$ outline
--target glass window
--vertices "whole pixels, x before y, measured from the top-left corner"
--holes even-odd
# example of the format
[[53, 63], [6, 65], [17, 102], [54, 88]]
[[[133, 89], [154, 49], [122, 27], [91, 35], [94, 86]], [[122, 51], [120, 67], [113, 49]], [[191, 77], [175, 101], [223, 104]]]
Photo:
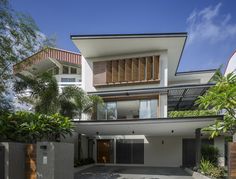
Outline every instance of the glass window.
[[63, 66], [63, 74], [69, 74], [69, 67], [65, 66]]
[[156, 118], [157, 116], [157, 110], [158, 104], [158, 100], [154, 99], [150, 100], [140, 100], [139, 113], [140, 118]]
[[117, 113], [118, 119], [130, 119], [139, 118], [139, 100], [132, 100], [128, 101], [118, 101], [117, 104]]
[[77, 69], [72, 67], [71, 68], [71, 74], [77, 74]]
[[116, 102], [108, 102], [102, 105], [98, 105], [97, 116], [99, 121], [100, 120], [116, 120], [117, 118], [117, 111]]

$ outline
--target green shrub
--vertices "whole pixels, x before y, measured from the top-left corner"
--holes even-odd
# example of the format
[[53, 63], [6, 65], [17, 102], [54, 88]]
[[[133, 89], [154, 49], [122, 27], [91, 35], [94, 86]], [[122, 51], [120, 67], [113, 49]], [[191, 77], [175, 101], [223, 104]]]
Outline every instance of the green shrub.
[[203, 145], [201, 149], [202, 158], [204, 158], [204, 159], [209, 161], [216, 166], [217, 166], [218, 162], [219, 152], [218, 148], [215, 147], [211, 145]]
[[65, 137], [65, 135], [72, 134], [73, 129], [73, 125], [69, 118], [61, 116], [60, 114], [54, 114], [50, 116], [36, 113], [37, 114], [26, 112], [18, 112], [14, 113], [6, 113], [0, 116], [0, 141], [10, 141], [30, 143], [34, 143], [38, 141], [44, 140], [51, 141], [57, 141], [61, 137]]
[[207, 176], [210, 176], [216, 178], [222, 178], [224, 175], [224, 169], [221, 167], [216, 166], [212, 163], [210, 161], [203, 159], [202, 159], [200, 163], [200, 165], [199, 169], [201, 173]]
[[200, 116], [204, 116], [217, 115], [216, 111], [210, 110], [186, 110], [184, 111], [172, 111], [168, 112], [168, 116], [171, 117], [185, 117]]

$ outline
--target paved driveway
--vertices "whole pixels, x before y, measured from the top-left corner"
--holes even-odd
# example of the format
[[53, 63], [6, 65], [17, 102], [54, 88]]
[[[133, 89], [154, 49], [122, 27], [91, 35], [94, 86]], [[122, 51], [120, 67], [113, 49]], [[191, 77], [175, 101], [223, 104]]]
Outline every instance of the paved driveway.
[[140, 167], [114, 166], [93, 166], [93, 167], [83, 170], [75, 174], [75, 178], [73, 179], [81, 179], [79, 178], [88, 179], [194, 179], [189, 175], [184, 171], [184, 170], [180, 168], [150, 167]]

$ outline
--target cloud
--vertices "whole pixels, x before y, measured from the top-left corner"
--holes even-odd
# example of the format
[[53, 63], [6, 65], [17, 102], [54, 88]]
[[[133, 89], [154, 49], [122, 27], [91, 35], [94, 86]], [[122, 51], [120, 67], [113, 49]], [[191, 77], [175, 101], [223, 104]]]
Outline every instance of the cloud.
[[199, 11], [195, 10], [191, 13], [187, 19], [187, 31], [189, 32], [189, 36], [188, 43], [189, 45], [193, 43], [194, 42], [201, 42], [206, 41], [215, 44], [215, 43], [223, 41], [235, 36], [236, 34], [236, 24], [230, 23], [231, 17], [230, 13], [224, 14], [220, 14], [220, 10], [223, 4], [219, 3], [215, 6], [211, 6], [204, 8], [205, 9]]

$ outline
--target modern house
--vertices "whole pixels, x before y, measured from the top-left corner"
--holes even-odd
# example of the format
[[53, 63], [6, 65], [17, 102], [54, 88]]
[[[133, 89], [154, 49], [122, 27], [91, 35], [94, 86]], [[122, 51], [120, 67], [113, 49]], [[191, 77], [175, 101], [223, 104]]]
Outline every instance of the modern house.
[[171, 111], [188, 110], [197, 108], [194, 104], [195, 100], [214, 84], [209, 83], [216, 70], [211, 70], [184, 72], [178, 72], [178, 68], [187, 37], [187, 33], [164, 33], [160, 34], [122, 34], [106, 35], [72, 35], [71, 39], [82, 54], [51, 48], [47, 48], [15, 65], [14, 72], [17, 76], [28, 75], [34, 75], [44, 71], [49, 71], [53, 73], [58, 81], [60, 88], [70, 85], [77, 85], [88, 93], [101, 96], [105, 103], [97, 107], [96, 114], [91, 117], [84, 115], [79, 121], [75, 121], [78, 134], [67, 140], [75, 143], [76, 158], [93, 158], [97, 164], [117, 165], [129, 165], [175, 167], [199, 165], [201, 153], [201, 143], [214, 145], [219, 148], [220, 154], [219, 161], [220, 165], [224, 165], [224, 135], [211, 140], [206, 133], [201, 133], [201, 129], [210, 125], [223, 116], [210, 116], [192, 117], [172, 118], [167, 114]]
[[198, 96], [202, 95], [211, 85], [215, 85], [208, 82], [214, 74], [215, 70], [194, 71], [186, 72], [178, 72], [178, 68], [187, 37], [187, 33], [164, 33], [162, 34], [125, 34], [103, 35], [72, 35], [71, 39], [81, 52], [82, 78], [82, 88], [89, 94], [94, 94], [102, 97], [105, 104], [98, 106], [96, 115], [92, 118], [84, 116], [80, 121], [77, 121], [77, 130], [82, 136], [80, 143], [82, 146], [83, 156], [92, 157], [99, 164], [108, 164], [152, 166], [174, 167], [185, 166], [193, 166], [199, 164], [201, 154], [200, 149], [202, 143], [212, 144], [218, 147], [220, 152], [219, 161], [220, 165], [224, 165], [224, 137], [222, 136], [209, 140], [207, 134], [201, 133], [201, 129], [210, 125], [217, 119], [222, 118], [222, 116], [210, 116], [194, 117], [172, 118], [168, 116], [168, 112], [173, 111], [195, 109], [194, 103]]

